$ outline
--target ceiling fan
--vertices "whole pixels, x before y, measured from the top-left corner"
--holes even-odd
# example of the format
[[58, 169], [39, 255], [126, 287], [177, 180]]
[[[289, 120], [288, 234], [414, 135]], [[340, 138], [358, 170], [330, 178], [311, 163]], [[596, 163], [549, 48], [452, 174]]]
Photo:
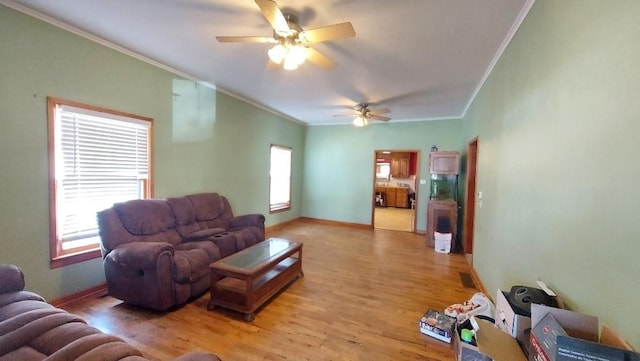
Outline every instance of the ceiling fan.
[[353, 122], [355, 126], [364, 126], [368, 125], [370, 119], [373, 119], [381, 121], [388, 121], [392, 118], [380, 115], [390, 113], [392, 111], [387, 108], [383, 108], [375, 110], [369, 109], [369, 105], [365, 103], [357, 105], [352, 113], [338, 115], [334, 115], [334, 117], [347, 116], [354, 116], [355, 118]]
[[332, 60], [308, 45], [314, 43], [355, 36], [355, 30], [350, 22], [346, 22], [312, 29], [304, 30], [299, 26], [297, 16], [293, 14], [282, 12], [275, 0], [255, 0], [263, 15], [273, 28], [273, 37], [253, 36], [216, 36], [217, 42], [232, 43], [236, 42], [245, 43], [270, 43], [276, 45], [268, 51], [269, 59], [276, 64], [282, 64], [287, 71], [295, 69], [307, 59], [318, 66], [325, 68], [331, 68], [336, 65]]

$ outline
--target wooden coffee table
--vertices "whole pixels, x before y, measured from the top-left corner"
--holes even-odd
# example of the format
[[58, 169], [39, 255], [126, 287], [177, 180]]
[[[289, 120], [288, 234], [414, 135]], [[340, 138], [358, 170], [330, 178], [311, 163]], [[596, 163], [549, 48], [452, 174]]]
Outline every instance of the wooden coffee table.
[[302, 265], [302, 243], [295, 242], [280, 238], [270, 238], [211, 264], [211, 296], [207, 309], [212, 310], [218, 306], [242, 312], [245, 320], [249, 322], [254, 320], [256, 310], [267, 301], [294, 280], [303, 276]]

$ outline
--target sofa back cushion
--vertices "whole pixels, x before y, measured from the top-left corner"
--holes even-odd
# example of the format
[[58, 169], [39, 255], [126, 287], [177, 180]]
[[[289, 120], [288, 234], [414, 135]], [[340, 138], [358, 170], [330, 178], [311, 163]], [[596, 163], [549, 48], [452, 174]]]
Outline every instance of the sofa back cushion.
[[[181, 238], [175, 228], [175, 218], [166, 201], [159, 199], [146, 199], [142, 200], [133, 200], [114, 204], [112, 208], [98, 213], [98, 217], [104, 255], [120, 244], [132, 242], [167, 242], [174, 245], [181, 243]], [[110, 216], [111, 212], [115, 213], [117, 217]]]
[[233, 213], [229, 204], [224, 197], [216, 193], [198, 193], [180, 197], [168, 198], [167, 202], [174, 215], [176, 223], [176, 229], [184, 239], [191, 240], [204, 239], [220, 233], [227, 229], [229, 225], [229, 221], [233, 218]]
[[196, 211], [189, 199], [185, 197], [177, 197], [173, 198], [168, 198], [167, 202], [174, 215], [176, 223], [176, 229], [184, 239], [190, 239], [191, 235], [195, 234], [202, 230], [201, 225], [196, 220]]
[[168, 198], [167, 202], [174, 215], [176, 224], [178, 226], [183, 226], [195, 223], [196, 219], [196, 211], [189, 199], [185, 197], [177, 197], [173, 198]]
[[191, 202], [196, 214], [196, 222], [200, 224], [200, 229], [211, 228], [221, 228], [225, 229], [229, 227], [229, 222], [233, 217], [233, 213], [231, 207], [224, 196], [221, 196], [217, 193], [201, 193], [197, 194], [187, 195], [186, 198]]
[[219, 193], [201, 193], [199, 194], [187, 195], [186, 197], [192, 204], [195, 211], [196, 220], [201, 221], [207, 221], [217, 219], [224, 213], [224, 204]]
[[131, 233], [135, 235], [150, 235], [165, 231], [175, 226], [175, 220], [173, 214], [166, 201], [157, 199], [148, 199], [144, 200], [133, 200], [121, 203], [115, 203], [114, 208], [119, 215], [125, 228]]

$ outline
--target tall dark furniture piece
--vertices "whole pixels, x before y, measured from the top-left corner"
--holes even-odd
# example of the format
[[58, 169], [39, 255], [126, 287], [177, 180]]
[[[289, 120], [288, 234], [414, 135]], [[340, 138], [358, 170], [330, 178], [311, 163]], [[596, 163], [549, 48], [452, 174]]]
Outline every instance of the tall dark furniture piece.
[[458, 210], [457, 195], [460, 154], [459, 152], [430, 152], [430, 158], [431, 188], [427, 214], [427, 225], [426, 242], [427, 246], [433, 248], [435, 244], [434, 232], [438, 231], [442, 233], [452, 233], [452, 245], [451, 249], [455, 249], [455, 245], [457, 233], [457, 216]]

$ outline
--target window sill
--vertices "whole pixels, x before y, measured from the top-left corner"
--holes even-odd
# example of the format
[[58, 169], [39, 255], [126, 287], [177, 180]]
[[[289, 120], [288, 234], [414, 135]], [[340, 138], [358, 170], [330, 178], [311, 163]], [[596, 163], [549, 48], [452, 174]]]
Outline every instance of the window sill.
[[287, 211], [291, 210], [291, 206], [285, 206], [283, 207], [282, 207], [270, 209], [269, 213], [271, 214], [276, 213]]
[[64, 255], [51, 259], [50, 264], [50, 268], [53, 269], [62, 267], [94, 259], [101, 257], [101, 252], [99, 248], [95, 249]]

